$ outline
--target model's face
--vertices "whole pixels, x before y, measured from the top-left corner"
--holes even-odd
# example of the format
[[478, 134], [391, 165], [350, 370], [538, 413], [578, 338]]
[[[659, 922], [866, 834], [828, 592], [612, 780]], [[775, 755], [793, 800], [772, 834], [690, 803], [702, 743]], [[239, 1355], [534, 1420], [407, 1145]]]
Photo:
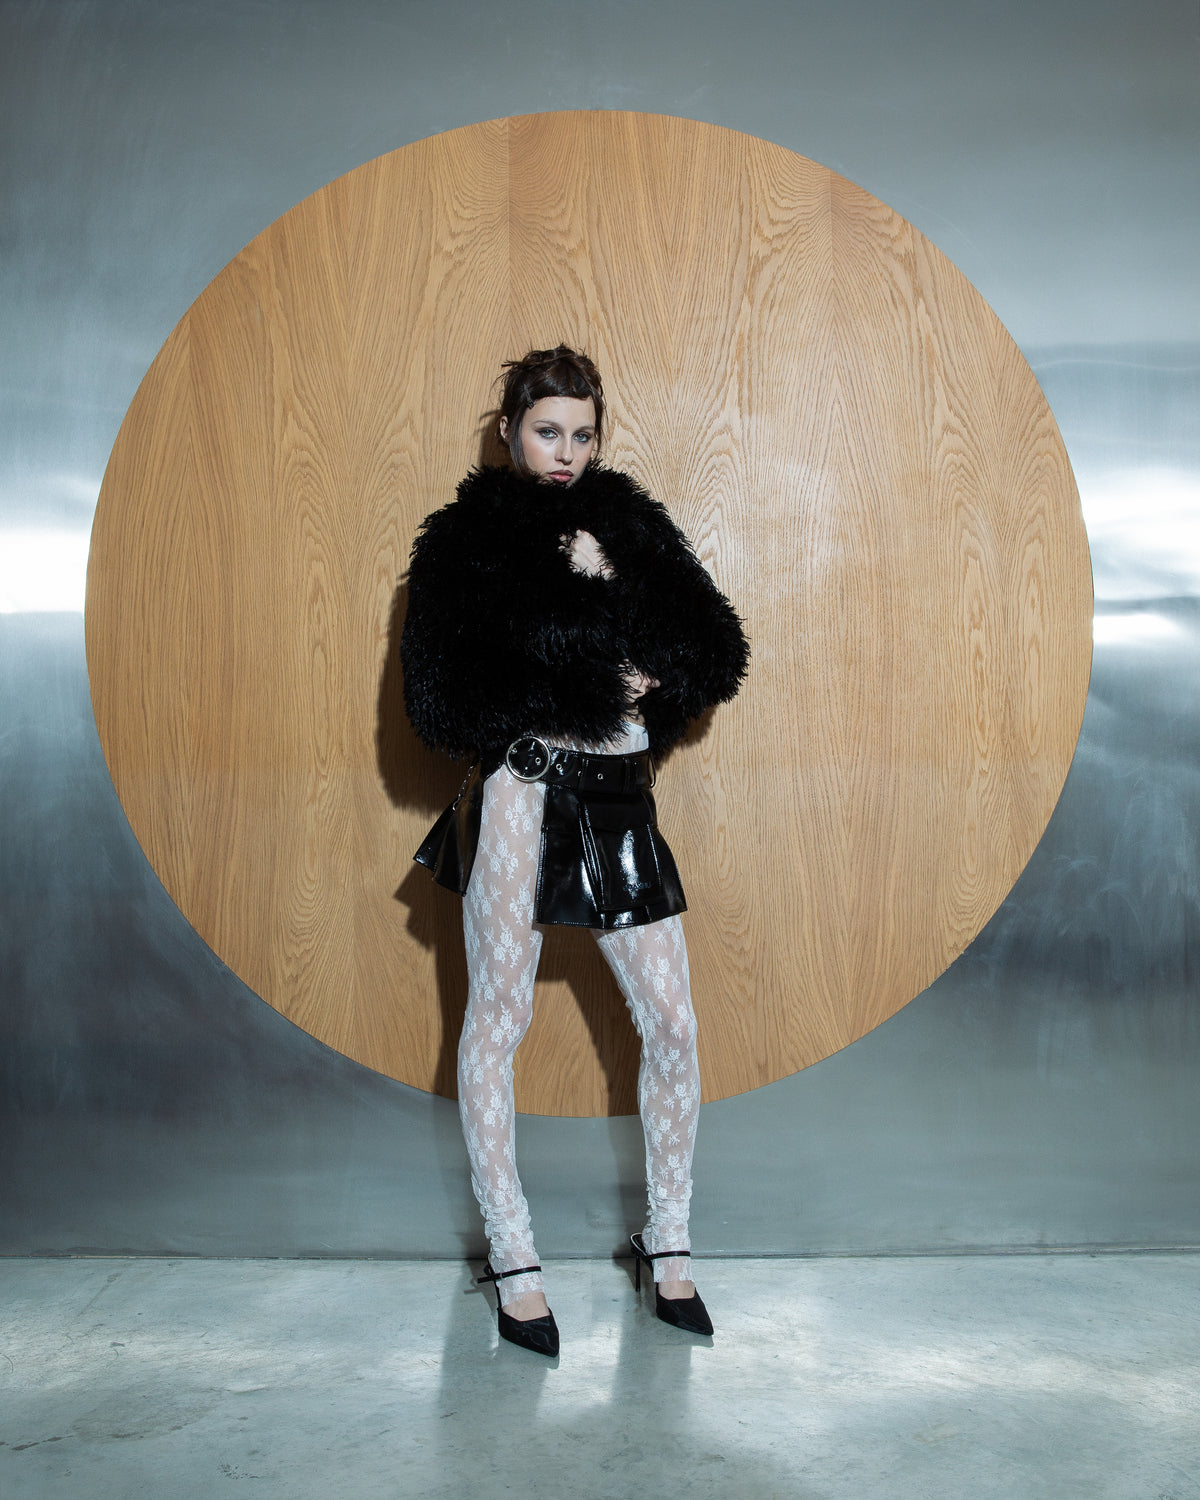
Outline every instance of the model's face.
[[[594, 403], [591, 398], [561, 397], [541, 398], [524, 412], [520, 428], [521, 447], [528, 470], [542, 482], [569, 486], [577, 480], [594, 452], [596, 436]], [[502, 418], [500, 428], [502, 438], [508, 440], [508, 423]]]

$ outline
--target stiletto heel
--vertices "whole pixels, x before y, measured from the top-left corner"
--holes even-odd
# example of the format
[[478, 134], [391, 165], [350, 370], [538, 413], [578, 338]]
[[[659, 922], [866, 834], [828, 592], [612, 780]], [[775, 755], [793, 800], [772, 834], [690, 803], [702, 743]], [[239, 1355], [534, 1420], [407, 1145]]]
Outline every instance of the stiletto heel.
[[500, 1303], [498, 1282], [517, 1275], [541, 1271], [540, 1265], [529, 1266], [498, 1273], [492, 1267], [489, 1259], [485, 1264], [485, 1274], [476, 1279], [477, 1284], [489, 1281], [496, 1285], [498, 1328], [501, 1337], [518, 1346], [551, 1357], [559, 1355], [559, 1332], [552, 1312], [533, 1319], [523, 1320], [513, 1318], [506, 1313]]
[[[706, 1308], [698, 1293], [687, 1299], [670, 1299], [662, 1297], [655, 1282], [655, 1308], [657, 1317], [668, 1324], [696, 1334], [712, 1335], [713, 1327]], [[670, 1251], [651, 1254], [645, 1248], [641, 1234], [632, 1234], [630, 1239], [635, 1261], [635, 1290], [640, 1293], [641, 1268], [644, 1261], [649, 1270], [653, 1281], [653, 1262], [658, 1259], [690, 1257], [690, 1251]]]

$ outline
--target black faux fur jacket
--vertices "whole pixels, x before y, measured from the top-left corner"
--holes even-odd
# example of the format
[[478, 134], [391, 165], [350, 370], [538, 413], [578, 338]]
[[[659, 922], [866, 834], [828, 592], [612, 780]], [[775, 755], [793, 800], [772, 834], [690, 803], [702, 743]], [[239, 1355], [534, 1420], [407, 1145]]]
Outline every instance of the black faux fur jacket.
[[[661, 683], [639, 701], [653, 754], [660, 755], [685, 731], [688, 720], [735, 695], [746, 671], [749, 649], [739, 619], [664, 508], [625, 474], [592, 464], [565, 490], [497, 467], [476, 469], [460, 483], [455, 501], [426, 517], [413, 545], [401, 649], [406, 713], [425, 744], [455, 756], [482, 755], [485, 771], [497, 765], [511, 740], [531, 732], [601, 745], [618, 736], [629, 709], [621, 663], [631, 663]], [[614, 570], [612, 579], [583, 574], [570, 566], [563, 543], [579, 529], [594, 534]]]

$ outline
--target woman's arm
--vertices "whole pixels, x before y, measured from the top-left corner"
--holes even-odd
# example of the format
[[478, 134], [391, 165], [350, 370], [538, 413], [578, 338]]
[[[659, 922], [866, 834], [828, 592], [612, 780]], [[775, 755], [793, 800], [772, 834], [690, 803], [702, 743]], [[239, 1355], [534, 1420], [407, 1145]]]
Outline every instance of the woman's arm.
[[630, 643], [630, 661], [660, 683], [644, 700], [647, 712], [679, 725], [736, 694], [748, 668], [749, 646], [740, 620], [664, 507], [626, 480], [630, 488], [628, 511], [619, 532], [601, 537], [611, 559], [622, 624]]
[[401, 645], [406, 710], [420, 738], [429, 746], [460, 756], [503, 747], [522, 732], [560, 733], [600, 742], [616, 735], [624, 712], [625, 690], [619, 666], [626, 652], [613, 633], [607, 584], [599, 577], [571, 571], [553, 508], [527, 515], [520, 505], [503, 512], [459, 501], [427, 518], [414, 544], [410, 566], [408, 604]]

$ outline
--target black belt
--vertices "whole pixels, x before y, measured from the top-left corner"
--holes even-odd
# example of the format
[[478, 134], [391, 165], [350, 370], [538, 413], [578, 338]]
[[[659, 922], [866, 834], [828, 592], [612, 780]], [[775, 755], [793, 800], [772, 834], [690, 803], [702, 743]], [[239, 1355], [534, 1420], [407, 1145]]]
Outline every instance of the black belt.
[[653, 788], [655, 780], [655, 769], [649, 751], [618, 754], [579, 751], [551, 745], [539, 736], [525, 735], [513, 741], [506, 753], [504, 763], [513, 776], [525, 782], [539, 781], [587, 792], [625, 793]]

